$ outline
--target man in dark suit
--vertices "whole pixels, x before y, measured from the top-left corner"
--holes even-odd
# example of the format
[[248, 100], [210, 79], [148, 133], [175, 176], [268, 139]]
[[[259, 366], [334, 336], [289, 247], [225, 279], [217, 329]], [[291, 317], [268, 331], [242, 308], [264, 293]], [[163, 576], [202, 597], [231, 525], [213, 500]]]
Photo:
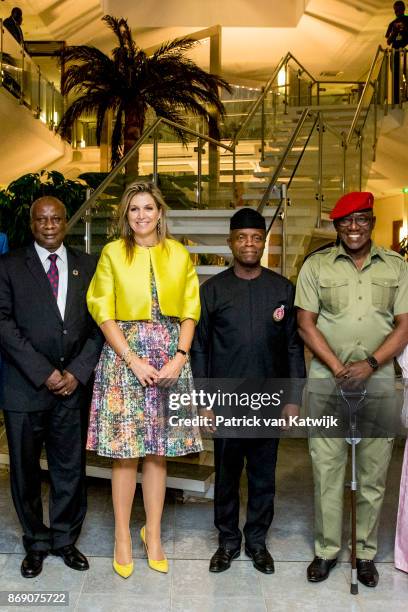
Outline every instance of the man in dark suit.
[[[86, 513], [85, 471], [85, 445], [87, 414], [90, 396], [90, 381], [104, 341], [86, 309], [86, 292], [96, 264], [92, 257], [65, 247], [63, 243], [66, 232], [66, 213], [64, 205], [54, 197], [46, 196], [35, 201], [31, 208], [31, 227], [35, 243], [0, 257], [0, 345], [4, 358], [3, 389], [3, 406], [9, 447], [11, 487], [15, 508], [23, 529], [23, 542], [27, 553], [21, 567], [22, 576], [30, 578], [41, 573], [43, 560], [49, 552], [61, 556], [67, 566], [79, 570], [89, 569], [87, 560], [74, 545]], [[50, 527], [44, 525], [41, 492], [40, 454], [44, 444], [46, 449], [50, 481], [49, 517]]]
[[[202, 310], [191, 351], [191, 362], [195, 378], [242, 379], [257, 392], [270, 379], [295, 379], [285, 398], [280, 416], [287, 420], [298, 415], [298, 407], [301, 397], [301, 380], [305, 375], [303, 345], [297, 333], [294, 299], [294, 287], [287, 279], [260, 265], [266, 239], [266, 226], [264, 217], [254, 209], [242, 208], [231, 217], [229, 243], [234, 259], [234, 265], [206, 281], [200, 288]], [[219, 531], [219, 547], [211, 559], [209, 571], [222, 572], [229, 568], [232, 560], [240, 555], [242, 536], [239, 526], [239, 483], [245, 459], [248, 479], [248, 499], [246, 523], [244, 527], [245, 551], [258, 571], [268, 574], [274, 573], [274, 561], [266, 547], [266, 536], [274, 515], [275, 471], [279, 438], [274, 437], [230, 438], [214, 438], [215, 485], [214, 496], [215, 525]]]
[[3, 23], [4, 26], [21, 46], [24, 44], [24, 40], [23, 33], [21, 27], [23, 21], [23, 17], [22, 10], [18, 7], [14, 7], [11, 12], [11, 15], [4, 20]]

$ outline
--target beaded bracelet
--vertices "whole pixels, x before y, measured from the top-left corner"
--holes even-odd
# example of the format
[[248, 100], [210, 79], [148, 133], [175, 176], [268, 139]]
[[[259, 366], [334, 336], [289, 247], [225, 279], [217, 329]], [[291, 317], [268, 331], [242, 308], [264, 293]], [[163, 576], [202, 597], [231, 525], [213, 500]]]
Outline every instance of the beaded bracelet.
[[122, 360], [125, 361], [126, 365], [129, 366], [132, 354], [134, 353], [132, 351], [128, 346], [123, 352], [121, 355]]

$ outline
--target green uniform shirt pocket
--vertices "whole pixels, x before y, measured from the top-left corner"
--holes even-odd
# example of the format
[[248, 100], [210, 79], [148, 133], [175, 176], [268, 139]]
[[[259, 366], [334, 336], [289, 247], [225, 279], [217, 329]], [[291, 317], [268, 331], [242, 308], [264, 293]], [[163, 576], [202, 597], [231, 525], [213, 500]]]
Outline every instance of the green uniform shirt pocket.
[[349, 279], [338, 279], [319, 279], [320, 291], [320, 297], [322, 305], [322, 308], [333, 314], [338, 314], [343, 310], [347, 308], [349, 304]]
[[398, 287], [398, 282], [396, 279], [388, 278], [371, 278], [372, 288], [372, 302], [373, 306], [381, 311], [386, 312], [392, 311], [396, 292]]

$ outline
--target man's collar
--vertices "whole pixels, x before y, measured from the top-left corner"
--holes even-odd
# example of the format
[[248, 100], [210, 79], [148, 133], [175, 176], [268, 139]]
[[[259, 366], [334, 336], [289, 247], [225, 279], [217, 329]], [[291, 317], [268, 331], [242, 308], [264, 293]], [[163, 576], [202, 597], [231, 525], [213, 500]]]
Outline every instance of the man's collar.
[[[43, 265], [48, 258], [51, 252], [46, 249], [42, 247], [36, 242], [34, 242], [34, 247]], [[59, 257], [57, 258], [61, 259], [65, 264], [67, 260], [67, 254], [66, 249], [63, 242], [58, 249], [54, 253]]]
[[[348, 254], [344, 248], [343, 244], [340, 241], [340, 244], [333, 248], [333, 259], [335, 260], [340, 257], [345, 257], [351, 259], [353, 258]], [[384, 252], [371, 241], [371, 246], [370, 251], [367, 256], [371, 262], [372, 257], [380, 257], [385, 262]]]

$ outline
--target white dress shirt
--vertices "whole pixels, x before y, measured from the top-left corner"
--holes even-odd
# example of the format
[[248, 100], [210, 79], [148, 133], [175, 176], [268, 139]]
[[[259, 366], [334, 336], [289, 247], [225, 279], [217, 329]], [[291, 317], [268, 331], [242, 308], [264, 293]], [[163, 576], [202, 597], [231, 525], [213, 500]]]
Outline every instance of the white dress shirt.
[[[58, 291], [58, 296], [57, 303], [62, 319], [64, 319], [67, 293], [68, 273], [68, 269], [67, 252], [65, 247], [63, 244], [54, 252], [57, 256], [56, 264], [58, 269], [59, 276]], [[51, 264], [51, 262], [48, 258], [51, 252], [34, 242], [34, 247], [47, 274]]]

